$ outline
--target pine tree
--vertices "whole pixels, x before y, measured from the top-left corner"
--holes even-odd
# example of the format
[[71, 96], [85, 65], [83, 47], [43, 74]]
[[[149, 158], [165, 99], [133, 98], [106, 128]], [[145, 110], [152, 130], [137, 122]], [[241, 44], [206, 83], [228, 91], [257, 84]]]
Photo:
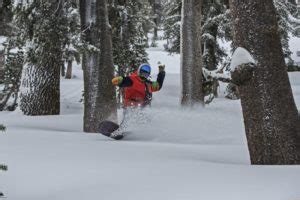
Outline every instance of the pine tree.
[[153, 36], [151, 44], [152, 48], [153, 47], [157, 46], [156, 42], [158, 39], [158, 31], [162, 21], [163, 17], [163, 4], [162, 0], [149, 0], [150, 5], [152, 9], [151, 16], [153, 23]]
[[[296, 16], [297, 18], [297, 6], [286, 1], [276, 0], [274, 2], [276, 6], [278, 23], [279, 23], [279, 27], [281, 39], [282, 47], [283, 45], [284, 54], [289, 66], [293, 67], [293, 61], [291, 58], [291, 52], [289, 48], [289, 40], [291, 35], [296, 35], [298, 26]], [[230, 12], [226, 11], [224, 14], [224, 18], [220, 24], [219, 24], [221, 28], [218, 29], [222, 31], [221, 33], [224, 31], [225, 35], [220, 34], [219, 39], [225, 39], [231, 42], [232, 38], [230, 33], [231, 31], [231, 25]], [[232, 99], [239, 99], [239, 94], [236, 85], [229, 83], [226, 89], [226, 97]], [[214, 18], [210, 17], [213, 21], [213, 23], [209, 22], [208, 24], [213, 26], [215, 19], [219, 20], [219, 17]], [[226, 61], [223, 65], [225, 68], [221, 71], [228, 73], [228, 70], [226, 66]], [[228, 6], [228, 2], [224, 1], [224, 5]], [[218, 8], [218, 6], [213, 6], [213, 10], [217, 10], [214, 8]], [[204, 24], [203, 29], [205, 33], [206, 27]], [[206, 11], [206, 16], [211, 12]], [[221, 1], [215, 1], [215, 3], [221, 3]], [[204, 52], [204, 61], [206, 60], [205, 57], [206, 54]], [[208, 84], [210, 84], [210, 79], [208, 79]], [[206, 86], [206, 81], [204, 84], [204, 89]], [[211, 87], [208, 87], [209, 92], [211, 89]], [[213, 2], [207, 2], [209, 4]], [[219, 58], [225, 58], [224, 57]]]
[[181, 30], [182, 34], [181, 43], [181, 77], [182, 89], [181, 93], [182, 95], [181, 100], [181, 104], [187, 106], [192, 106], [198, 104], [204, 104], [204, 96], [202, 86], [202, 62], [201, 51], [201, 15], [202, 1], [196, 0], [184, 0], [182, 8], [182, 23]]
[[234, 46], [246, 48], [252, 55], [256, 63], [254, 68], [246, 65], [236, 68], [232, 75], [233, 81], [238, 84], [238, 88], [241, 96], [241, 102], [243, 111], [245, 127], [251, 161], [252, 164], [294, 164], [299, 163], [299, 137], [299, 128], [297, 131], [297, 122], [299, 125], [299, 121], [298, 111], [293, 96], [292, 91], [287, 72], [280, 38], [277, 15], [274, 5], [273, 0], [232, 0], [232, 12], [234, 23]]
[[180, 53], [180, 29], [181, 19], [182, 1], [180, 0], [176, 0], [172, 1], [168, 1], [164, 6], [165, 7], [164, 12], [166, 16], [165, 17], [163, 25], [164, 33], [164, 39], [168, 40], [167, 41], [167, 45], [166, 43], [165, 48], [168, 52], [173, 53]]
[[225, 51], [218, 42], [218, 39], [226, 39], [231, 38], [230, 32], [231, 30], [230, 26], [231, 24], [230, 14], [228, 9], [223, 1], [219, 1], [215, 0], [216, 1], [205, 1], [202, 8], [203, 12], [202, 25], [202, 32], [203, 54], [203, 63], [206, 69], [213, 70], [217, 69], [218, 65], [221, 64], [224, 59], [227, 55]]
[[[203, 9], [202, 25], [203, 67], [209, 70], [216, 70], [217, 66], [224, 66], [221, 70], [227, 73], [226, 65], [227, 65], [228, 56], [220, 46], [218, 41], [223, 40], [232, 41], [231, 28], [231, 16], [228, 8], [229, 4], [228, 0], [215, 0], [211, 1], [204, 1], [202, 9]], [[295, 9], [295, 6], [285, 1], [276, 0], [277, 10], [281, 33], [282, 44], [287, 60], [291, 63], [293, 63], [290, 56], [291, 52], [289, 49], [289, 35], [293, 34], [293, 35], [297, 34], [297, 27], [300, 27], [291, 17], [297, 17], [297, 10], [299, 13], [299, 9]], [[180, 41], [180, 22], [181, 18], [178, 14], [180, 11], [179, 6], [181, 6], [181, 1], [169, 1], [165, 6], [165, 10], [166, 16], [164, 24], [165, 38], [167, 42], [165, 49], [171, 53], [179, 53]], [[206, 96], [206, 102], [209, 103], [217, 95], [216, 86], [218, 85], [215, 79], [205, 77], [205, 80], [203, 84], [203, 89]], [[239, 98], [238, 91], [235, 85], [229, 83], [229, 84], [226, 90], [226, 97], [233, 99]]]
[[[24, 60], [25, 50], [28, 49], [25, 43], [29, 40], [24, 35], [28, 34], [31, 30], [24, 31], [23, 27], [27, 26], [30, 27], [31, 21], [27, 21], [22, 18], [28, 15], [25, 10], [29, 7], [30, 4], [25, 4], [25, 2], [20, 2], [14, 10], [16, 16], [12, 22], [11, 21], [11, 26], [14, 30], [14, 34], [10, 35], [7, 40], [5, 44], [5, 49], [6, 61], [4, 67], [4, 71], [5, 77], [3, 89], [2, 93], [3, 98], [0, 105], [0, 110], [13, 110], [16, 108], [20, 83], [20, 78]], [[75, 60], [78, 62], [80, 61], [80, 56], [79, 51], [82, 47], [80, 39], [80, 28], [78, 8], [78, 3], [74, 0], [67, 0], [63, 2], [63, 6], [61, 10], [62, 14], [63, 22], [61, 22], [60, 33], [61, 38], [60, 39], [63, 45], [61, 47], [63, 58], [60, 65], [63, 65], [64, 60], [70, 64]]]
[[51, 1], [41, 0], [43, 1], [34, 0], [27, 3], [19, 4], [15, 22], [21, 32], [21, 36], [25, 42], [25, 64], [23, 68], [20, 93], [20, 109], [27, 115], [48, 115], [59, 114], [60, 110], [60, 68], [62, 64], [62, 58], [65, 39], [65, 34], [68, 30], [68, 25], [67, 14], [64, 10], [66, 5], [68, 5], [66, 0], [59, 0]]
[[[231, 23], [230, 14], [227, 1], [221, 0], [223, 1], [204, 1], [202, 7], [202, 45], [203, 63], [203, 67], [209, 70], [215, 70], [220, 64], [224, 65], [227, 59], [227, 55], [224, 49], [222, 49], [218, 42], [220, 40], [231, 40], [231, 29], [230, 27]], [[165, 39], [167, 39], [167, 43], [164, 48], [171, 53], [179, 53], [180, 47], [180, 30], [179, 32], [181, 21], [180, 11], [181, 5], [181, 1], [169, 1], [165, 6], [165, 10], [166, 16], [164, 24]], [[203, 90], [206, 96], [206, 103], [211, 102], [216, 95], [217, 97], [217, 92], [218, 82], [214, 79], [207, 79], [207, 77], [204, 77]]]
[[115, 90], [111, 82], [114, 73], [114, 69], [112, 53], [112, 48], [111, 31], [108, 16], [107, 4], [106, 0], [80, 0], [80, 6], [81, 28], [83, 35], [82, 35], [84, 42], [89, 45], [84, 52], [82, 62], [84, 73], [84, 132], [98, 132], [99, 124], [104, 120], [110, 120], [117, 121], [117, 110], [116, 105]]
[[[210, 71], [217, 70], [219, 66], [224, 65], [227, 57], [228, 57], [226, 50], [221, 47], [219, 41], [231, 39], [231, 19], [229, 9], [224, 0], [215, 0], [213, 1], [204, 1], [202, 8], [203, 13], [202, 22], [202, 45], [203, 49], [202, 53], [203, 59], [203, 67]], [[203, 85], [203, 89], [206, 96], [206, 103], [211, 102], [218, 94], [217, 89], [219, 85], [217, 80], [205, 77], [205, 80]]]
[[67, 69], [65, 73], [64, 72], [65, 68], [63, 63], [62, 70], [62, 76], [65, 76], [66, 79], [71, 79], [72, 77], [72, 66], [74, 62], [79, 63], [80, 63], [80, 59], [82, 48], [83, 48], [81, 39], [80, 38], [81, 29], [80, 28], [80, 21], [79, 6], [79, 2], [76, 1], [78, 0], [68, 0], [67, 2], [66, 0], [66, 5], [64, 11], [66, 14], [66, 18], [68, 22], [67, 26], [68, 28], [67, 32], [65, 34], [65, 38], [63, 52], [63, 59], [66, 64], [67, 62]]

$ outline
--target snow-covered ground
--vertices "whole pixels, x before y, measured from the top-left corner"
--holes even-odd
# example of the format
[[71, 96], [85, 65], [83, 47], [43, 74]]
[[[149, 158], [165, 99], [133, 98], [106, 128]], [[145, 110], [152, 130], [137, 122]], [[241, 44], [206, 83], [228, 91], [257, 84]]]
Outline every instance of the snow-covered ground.
[[[300, 166], [250, 166], [243, 124], [240, 102], [219, 98], [205, 108], [183, 109], [179, 107], [180, 94], [179, 63], [179, 55], [170, 56], [162, 50], [162, 41], [158, 47], [149, 49], [150, 64], [156, 66], [158, 61], [166, 64], [167, 74], [163, 90], [154, 95], [152, 107], [144, 111], [144, 121], [130, 123], [129, 129], [131, 133], [121, 141], [114, 141], [99, 134], [88, 134], [82, 132], [82, 117], [83, 107], [80, 101], [83, 89], [82, 72], [79, 67], [74, 69], [75, 78], [71, 80], [62, 79], [61, 90], [62, 112], [60, 116], [30, 117], [24, 116], [19, 112], [0, 112], [0, 122], [6, 125], [7, 129], [6, 134], [0, 134], [0, 163], [6, 163], [10, 169], [6, 172], [0, 172], [0, 189], [10, 200], [168, 200], [261, 200], [300, 200]], [[296, 72], [290, 75], [297, 104], [300, 105], [300, 73]], [[153, 78], [157, 71], [155, 67]]]
[[291, 39], [289, 41], [290, 50], [292, 51], [292, 55], [291, 56], [292, 58], [299, 67], [300, 65], [300, 56], [297, 55], [298, 50], [300, 53], [300, 38], [294, 37], [291, 36]]

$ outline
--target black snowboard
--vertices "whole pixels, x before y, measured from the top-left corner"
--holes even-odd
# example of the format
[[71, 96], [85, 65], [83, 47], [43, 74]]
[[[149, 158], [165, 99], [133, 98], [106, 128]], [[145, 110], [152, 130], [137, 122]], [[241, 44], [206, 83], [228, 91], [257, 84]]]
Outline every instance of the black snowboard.
[[99, 131], [101, 134], [114, 139], [117, 140], [119, 140], [123, 138], [124, 136], [123, 134], [115, 136], [112, 136], [112, 133], [117, 130], [120, 126], [117, 124], [111, 121], [106, 120], [106, 121], [101, 122], [99, 126]]

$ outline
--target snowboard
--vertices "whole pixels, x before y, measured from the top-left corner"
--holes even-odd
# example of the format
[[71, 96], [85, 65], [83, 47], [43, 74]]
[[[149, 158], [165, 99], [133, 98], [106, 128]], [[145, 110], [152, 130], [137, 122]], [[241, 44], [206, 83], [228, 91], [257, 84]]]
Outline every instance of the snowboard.
[[6, 198], [2, 192], [0, 192], [0, 198]]
[[106, 121], [101, 122], [99, 126], [99, 132], [103, 135], [111, 138], [116, 140], [120, 140], [123, 139], [124, 135], [123, 134], [117, 135], [116, 136], [112, 135], [113, 132], [120, 128], [121, 127], [117, 124], [111, 121], [106, 120]]

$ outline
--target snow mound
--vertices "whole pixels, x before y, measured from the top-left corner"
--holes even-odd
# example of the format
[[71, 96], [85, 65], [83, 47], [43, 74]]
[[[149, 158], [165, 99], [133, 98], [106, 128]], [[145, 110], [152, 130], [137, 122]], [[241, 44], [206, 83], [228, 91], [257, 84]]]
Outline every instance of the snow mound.
[[238, 47], [234, 52], [232, 56], [232, 58], [230, 66], [230, 71], [233, 72], [241, 65], [243, 64], [252, 63], [256, 64], [257, 63], [250, 53], [244, 48], [240, 47]]

